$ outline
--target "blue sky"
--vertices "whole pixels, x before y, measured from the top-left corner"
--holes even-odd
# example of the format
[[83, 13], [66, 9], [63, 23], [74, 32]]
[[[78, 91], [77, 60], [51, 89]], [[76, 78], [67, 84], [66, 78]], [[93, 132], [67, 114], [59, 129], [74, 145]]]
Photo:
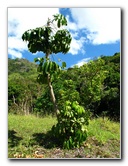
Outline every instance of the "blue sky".
[[66, 27], [70, 32], [72, 36], [71, 48], [67, 54], [62, 54], [60, 53], [52, 56], [56, 60], [59, 58], [67, 63], [67, 67], [71, 67], [76, 64], [80, 66], [90, 60], [103, 55], [112, 55], [116, 53], [116, 52], [120, 52], [121, 25], [121, 21], [120, 8], [8, 8], [8, 58], [25, 58], [32, 62], [33, 62], [35, 57], [40, 57], [44, 55], [43, 53], [38, 53], [34, 54], [30, 53], [27, 49], [27, 44], [21, 40], [21, 36], [26, 30], [42, 26], [46, 24], [48, 17], [51, 18], [53, 14], [59, 13], [64, 14], [68, 21], [68, 26]]

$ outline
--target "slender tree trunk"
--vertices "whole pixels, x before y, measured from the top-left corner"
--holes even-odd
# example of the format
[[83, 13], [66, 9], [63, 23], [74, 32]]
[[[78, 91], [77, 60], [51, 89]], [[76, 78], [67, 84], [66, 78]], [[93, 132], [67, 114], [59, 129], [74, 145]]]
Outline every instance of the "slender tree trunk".
[[50, 74], [48, 74], [48, 79], [47, 77], [48, 81], [48, 85], [50, 90], [51, 99], [54, 106], [54, 109], [56, 113], [57, 118], [59, 114], [58, 104], [57, 106], [57, 104], [54, 92], [53, 87], [51, 83], [50, 76]]
[[13, 97], [13, 102], [17, 107], [18, 105], [17, 103], [16, 105], [15, 99], [16, 101], [14, 94]]
[[31, 113], [33, 113], [33, 98], [31, 93], [31, 97], [30, 108]]
[[21, 104], [21, 108], [23, 113], [24, 113], [24, 100]]
[[26, 100], [24, 103], [24, 114], [27, 115], [26, 104]]
[[[51, 81], [51, 77], [49, 73], [47, 77], [48, 83], [48, 84], [50, 92], [52, 103], [53, 103], [55, 112], [56, 112], [56, 113], [57, 118], [60, 112], [58, 108], [58, 107], [55, 96], [53, 88]], [[46, 58], [48, 58], [49, 54], [48, 52], [46, 55]]]

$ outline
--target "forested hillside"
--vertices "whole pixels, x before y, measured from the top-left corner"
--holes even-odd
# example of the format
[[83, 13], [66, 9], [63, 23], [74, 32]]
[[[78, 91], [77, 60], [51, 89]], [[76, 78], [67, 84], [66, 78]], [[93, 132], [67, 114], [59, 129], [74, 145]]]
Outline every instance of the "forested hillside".
[[[99, 58], [89, 62], [80, 67], [76, 66], [60, 71], [59, 75], [54, 79], [53, 83], [54, 91], [60, 111], [66, 100], [76, 101], [82, 106], [86, 109], [90, 110], [92, 117], [107, 116], [111, 119], [116, 120], [120, 120], [120, 53], [116, 53], [111, 56], [102, 56]], [[34, 114], [42, 116], [53, 113], [54, 115], [53, 106], [50, 98], [48, 86], [44, 84], [37, 83], [37, 64], [32, 63], [25, 59], [8, 59], [8, 103], [9, 113], [22, 114]]]

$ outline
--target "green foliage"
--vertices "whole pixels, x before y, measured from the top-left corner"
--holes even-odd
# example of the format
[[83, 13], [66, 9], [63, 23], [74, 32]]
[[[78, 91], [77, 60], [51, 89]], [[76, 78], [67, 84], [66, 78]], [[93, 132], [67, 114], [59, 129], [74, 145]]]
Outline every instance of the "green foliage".
[[[70, 100], [71, 102], [78, 101], [85, 109], [89, 109], [94, 117], [101, 116], [107, 116], [113, 120], [120, 120], [120, 53], [117, 53], [112, 56], [102, 56], [101, 59], [93, 60], [93, 62], [89, 62], [80, 67], [76, 67], [70, 68], [56, 72], [51, 68], [54, 66], [54, 62], [50, 60], [48, 61], [53, 65], [49, 66], [51, 70], [47, 69], [46, 71], [50, 72], [54, 76], [50, 78], [54, 89], [55, 94], [59, 109], [62, 110], [65, 101]], [[50, 100], [49, 90], [47, 84], [38, 84], [36, 80], [38, 74], [44, 73], [41, 71], [44, 63], [46, 62], [46, 59], [43, 57], [35, 60], [39, 65], [32, 63], [23, 59], [9, 59], [8, 68], [9, 68], [8, 85], [8, 94], [9, 112], [13, 112], [17, 114], [25, 114], [26, 107], [30, 114], [31, 113], [43, 115], [51, 113], [53, 111], [53, 115], [55, 113], [53, 110], [53, 104]], [[65, 67], [65, 63], [59, 62], [62, 63], [61, 68]], [[14, 99], [15, 101], [16, 104], [14, 104]], [[24, 105], [27, 104], [27, 106]]]
[[96, 60], [98, 61], [91, 61], [84, 65], [80, 68], [81, 76], [80, 74], [80, 79], [82, 86], [81, 84], [80, 90], [83, 95], [81, 95], [82, 102], [83, 100], [84, 102], [84, 103], [90, 107], [93, 102], [100, 101], [102, 92], [103, 92], [103, 82], [106, 77], [106, 73], [108, 72], [102, 69], [104, 64], [104, 59], [103, 61], [100, 57], [99, 59]]
[[66, 79], [67, 73], [68, 75], [67, 71], [61, 71], [58, 77], [53, 84], [54, 89], [57, 101], [59, 109], [61, 110], [62, 109], [64, 104], [65, 104], [65, 101], [70, 100], [71, 102], [76, 101], [80, 102], [78, 101], [80, 101], [80, 97], [78, 91], [77, 92], [76, 87], [74, 81], [72, 79], [68, 79], [68, 76]]
[[107, 70], [106, 78], [105, 79], [103, 83], [104, 83], [104, 87], [103, 92], [101, 96], [101, 99], [99, 103], [94, 103], [94, 105], [97, 105], [95, 109], [95, 112], [99, 115], [103, 115], [105, 112], [105, 116], [108, 116], [110, 119], [119, 121], [120, 119], [120, 53], [116, 53], [112, 56], [102, 56], [102, 60], [103, 58], [105, 61], [105, 65], [103, 66], [103, 70]]
[[[33, 113], [34, 109], [34, 104], [36, 100], [40, 95], [43, 88], [42, 87], [42, 86], [36, 83], [36, 79], [37, 75], [36, 70], [36, 65], [30, 62], [23, 59], [17, 59], [13, 60], [9, 60], [9, 69], [12, 69], [9, 71], [8, 82], [8, 104], [9, 112], [12, 112], [16, 114], [26, 114]], [[30, 69], [28, 72], [23, 71], [23, 70], [22, 66], [25, 68]], [[19, 65], [18, 67], [17, 63], [22, 65]]]
[[57, 139], [61, 146], [62, 144], [63, 146], [63, 148], [69, 149], [77, 147], [80, 147], [85, 140], [86, 140], [87, 136], [87, 126], [89, 123], [89, 112], [84, 110], [84, 108], [83, 107], [79, 105], [77, 101], [72, 102], [68, 101], [66, 101], [65, 104], [58, 117], [58, 124], [57, 122], [56, 126], [53, 126], [52, 131], [53, 136]]
[[32, 63], [31, 63], [26, 59], [21, 59], [15, 58], [17, 59], [8, 59], [8, 75], [15, 73], [20, 73], [20, 74], [25, 76], [26, 75], [28, 74], [31, 75], [34, 73], [35, 73], [37, 66], [36, 64]]
[[64, 62], [62, 62], [62, 68], [64, 69], [66, 67], [66, 63]]
[[87, 110], [89, 108], [91, 111], [93, 116], [107, 116], [111, 119], [115, 120], [119, 120], [120, 118], [120, 53], [117, 53], [112, 56], [105, 56], [89, 62], [78, 68], [79, 67], [69, 68], [67, 73], [66, 71], [64, 76], [62, 76], [62, 77], [69, 80], [70, 78], [73, 82], [74, 87], [77, 88], [72, 91], [76, 90], [79, 94], [80, 99], [79, 100], [80, 105], [84, 106]]
[[[58, 15], [54, 15], [54, 19], [52, 20], [48, 19], [47, 25], [45, 26], [34, 29], [30, 29], [24, 32], [24, 33], [22, 36], [23, 41], [27, 41], [28, 43], [28, 48], [30, 52], [35, 53], [38, 51], [45, 52], [43, 53], [50, 54], [54, 53], [56, 54], [60, 52], [64, 53], [64, 54], [68, 52], [70, 48], [71, 39], [72, 39], [70, 34], [68, 30], [64, 29], [57, 29], [60, 28], [62, 26], [66, 26], [67, 24], [66, 18], [63, 15], [59, 14]], [[54, 21], [57, 22], [57, 26], [55, 29]]]
[[[48, 84], [48, 74], [50, 77], [51, 81], [53, 81], [54, 76], [58, 74], [59, 73], [61, 69], [59, 65], [55, 62], [54, 61], [50, 61], [50, 59], [48, 58], [35, 58], [34, 60], [35, 62], [39, 62], [39, 64], [37, 68], [37, 72], [39, 73], [37, 78], [37, 82], [41, 84]], [[62, 66], [63, 64], [65, 62], [62, 62]]]
[[46, 88], [41, 95], [42, 96], [39, 96], [36, 100], [34, 104], [34, 113], [39, 115], [43, 117], [46, 115], [52, 114], [55, 115], [53, 104], [50, 99], [50, 95], [48, 89], [47, 91], [48, 87], [46, 85]]
[[[40, 83], [44, 84], [48, 84], [49, 89], [51, 97], [52, 102], [54, 106], [54, 109], [57, 115], [59, 111], [58, 108], [58, 106], [56, 102], [56, 97], [55, 97], [53, 88], [52, 83], [56, 76], [60, 70], [61, 69], [57, 63], [55, 62], [50, 61], [50, 57], [49, 59], [50, 54], [56, 54], [60, 52], [61, 52], [65, 54], [69, 51], [70, 47], [71, 39], [72, 41], [71, 35], [67, 29], [60, 29], [61, 26], [65, 26], [67, 25], [67, 21], [65, 17], [64, 16], [60, 14], [55, 14], [57, 15], [53, 15], [53, 20], [50, 20], [49, 17], [47, 23], [45, 26], [34, 29], [26, 30], [22, 36], [22, 40], [27, 42], [28, 44], [28, 49], [31, 53], [35, 53], [38, 51], [45, 53], [45, 58], [37, 58], [36, 57], [35, 62], [39, 62], [39, 67], [38, 65], [37, 71], [41, 73], [38, 74], [37, 81]], [[66, 67], [66, 63], [64, 62], [62, 62], [62, 67], [63, 69]], [[55, 21], [57, 24], [56, 26], [54, 23]]]
[[67, 26], [67, 22], [66, 18], [62, 15], [60, 14], [53, 15], [54, 17], [53, 22], [54, 20], [58, 22], [57, 23], [58, 28], [59, 28], [64, 25]]

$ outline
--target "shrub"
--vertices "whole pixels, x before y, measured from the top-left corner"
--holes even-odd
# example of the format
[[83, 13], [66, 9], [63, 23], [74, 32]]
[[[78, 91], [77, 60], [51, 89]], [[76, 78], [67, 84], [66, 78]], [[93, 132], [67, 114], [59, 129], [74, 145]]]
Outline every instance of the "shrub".
[[85, 140], [86, 140], [87, 136], [87, 126], [89, 123], [89, 115], [90, 117], [89, 111], [85, 111], [85, 110], [82, 106], [81, 107], [77, 101], [72, 102], [68, 101], [66, 101], [65, 104], [58, 117], [58, 123], [52, 127], [52, 133], [53, 135], [56, 139], [59, 144], [60, 145], [64, 148], [69, 149], [77, 147], [80, 147]]

